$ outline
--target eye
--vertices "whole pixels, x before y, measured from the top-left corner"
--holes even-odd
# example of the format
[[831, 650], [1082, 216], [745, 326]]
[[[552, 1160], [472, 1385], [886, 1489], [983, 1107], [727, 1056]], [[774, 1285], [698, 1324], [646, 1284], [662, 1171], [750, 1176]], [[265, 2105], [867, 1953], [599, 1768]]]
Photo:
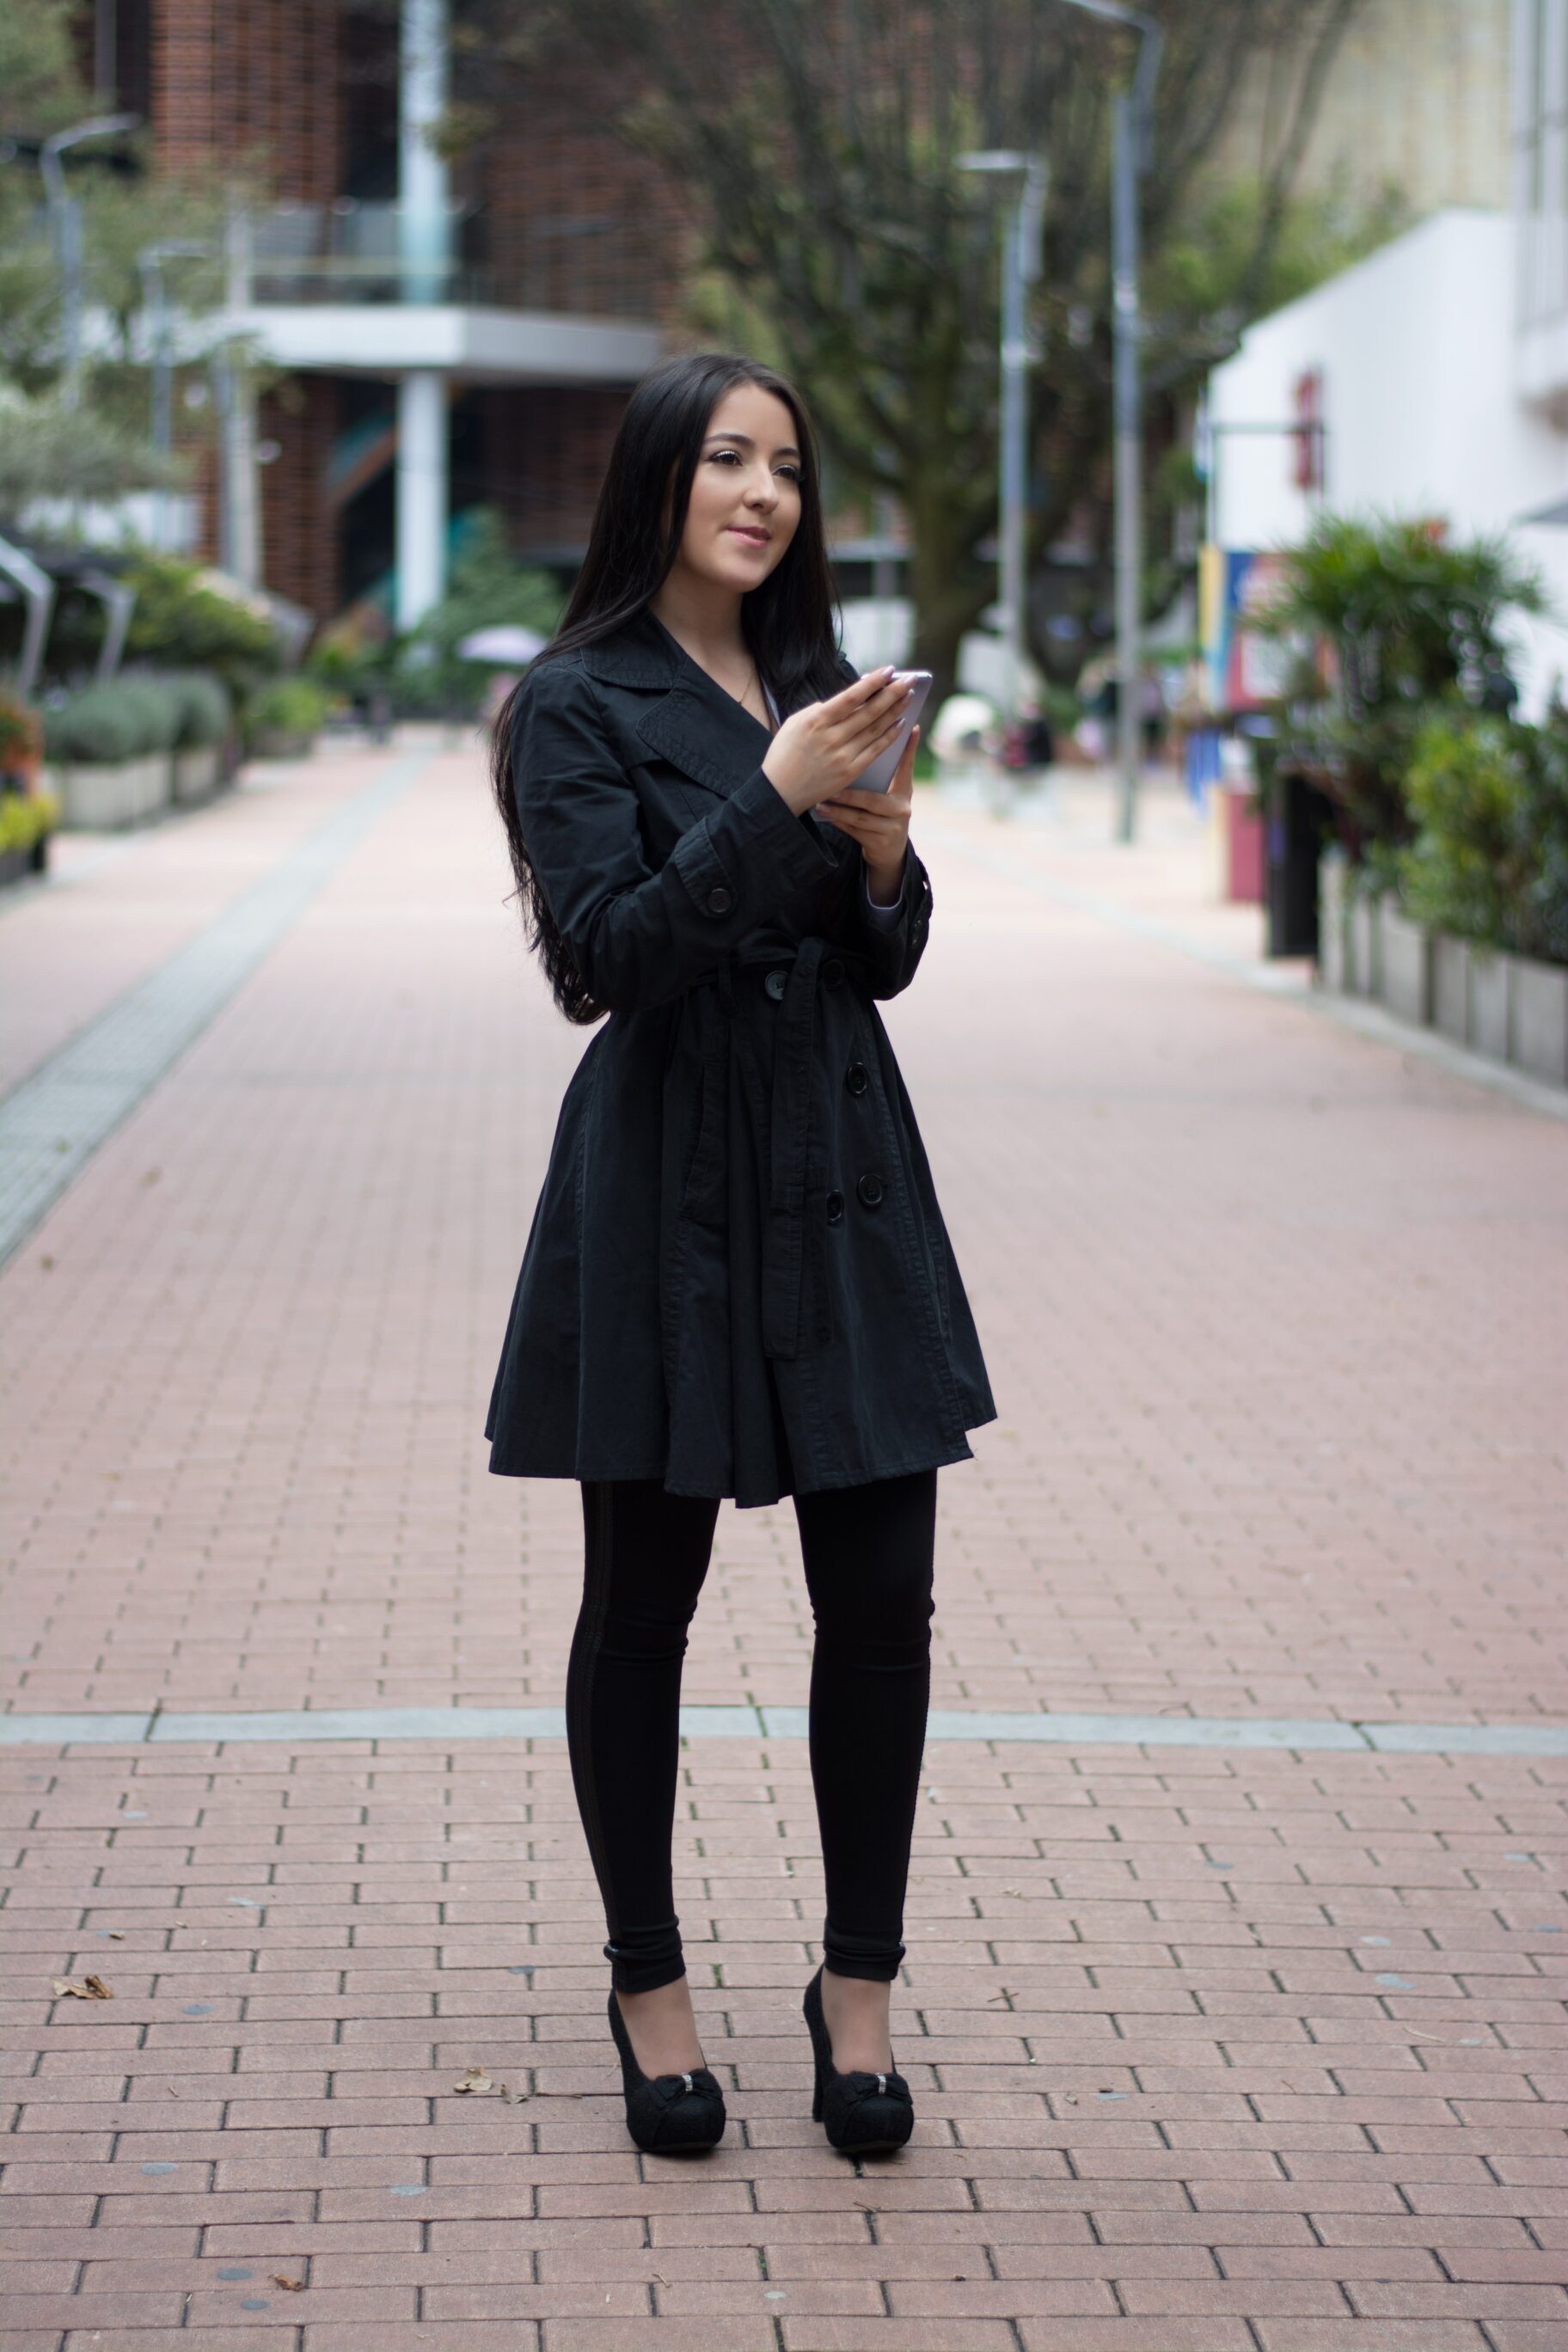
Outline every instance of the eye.
[[787, 463], [777, 469], [785, 478], [793, 482], [798, 487], [802, 479], [801, 469], [795, 465]]
[[737, 464], [741, 462], [738, 450], [731, 449], [721, 449], [710, 453], [710, 462], [718, 463], [725, 461], [732, 461]]

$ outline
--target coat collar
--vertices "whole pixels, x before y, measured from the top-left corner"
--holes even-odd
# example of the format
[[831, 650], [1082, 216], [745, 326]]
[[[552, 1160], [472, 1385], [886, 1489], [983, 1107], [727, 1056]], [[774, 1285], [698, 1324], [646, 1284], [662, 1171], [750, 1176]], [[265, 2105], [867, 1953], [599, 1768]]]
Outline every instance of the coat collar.
[[647, 610], [615, 631], [584, 648], [581, 656], [584, 667], [596, 678], [607, 683], [642, 689], [667, 690], [675, 684], [678, 667], [683, 658], [674, 642]]

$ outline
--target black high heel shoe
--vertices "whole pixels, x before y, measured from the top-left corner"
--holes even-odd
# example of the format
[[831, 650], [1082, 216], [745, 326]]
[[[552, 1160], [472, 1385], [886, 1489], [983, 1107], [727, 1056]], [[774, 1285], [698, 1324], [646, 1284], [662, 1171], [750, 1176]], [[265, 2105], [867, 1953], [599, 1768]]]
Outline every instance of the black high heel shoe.
[[608, 2021], [621, 2063], [626, 2129], [643, 2151], [669, 2155], [704, 2152], [714, 2147], [721, 2137], [727, 2122], [722, 2089], [710, 2070], [705, 2068], [647, 2078], [637, 2064], [614, 1990], [608, 1996]]
[[910, 2137], [914, 2120], [911, 2090], [903, 2076], [894, 2073], [838, 2072], [833, 2064], [831, 2040], [823, 2012], [820, 1968], [805, 1990], [803, 2008], [813, 2045], [815, 2063], [813, 2119], [823, 2123], [829, 2144], [837, 2150], [852, 2155], [888, 2151], [903, 2146]]

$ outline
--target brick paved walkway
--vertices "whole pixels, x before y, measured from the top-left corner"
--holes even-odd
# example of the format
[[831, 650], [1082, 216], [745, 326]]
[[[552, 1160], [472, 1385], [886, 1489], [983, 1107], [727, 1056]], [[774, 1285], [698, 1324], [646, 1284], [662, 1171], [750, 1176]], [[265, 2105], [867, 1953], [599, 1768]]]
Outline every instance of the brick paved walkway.
[[[623, 2136], [603, 2024], [600, 1926], [557, 1740], [21, 1745], [4, 1758], [15, 1839], [4, 1917], [16, 2103], [6, 2170], [5, 2352], [228, 2352], [258, 2326], [296, 2352], [1558, 2352], [1568, 2344], [1567, 1757], [1487, 1755], [1229, 1751], [1211, 1726], [1190, 1749], [949, 1740], [931, 1749], [895, 2040], [921, 2120], [901, 2159], [846, 2168], [810, 2124], [799, 2001], [822, 1902], [804, 1748], [795, 1739], [694, 1738], [678, 1833], [679, 1888], [710, 2058], [733, 2085], [730, 2144], [699, 2170], [638, 2158]], [[1207, 901], [1202, 843], [1178, 801], [1155, 798], [1139, 851], [1103, 849], [1104, 808], [1085, 789], [1044, 825], [921, 808], [938, 913], [921, 982], [889, 1012], [986, 1343], [1003, 1418], [942, 1485], [937, 1706], [1533, 1728], [1568, 1720], [1563, 1556], [1568, 1547], [1568, 1126], [1238, 982], [1257, 919]], [[10, 1568], [3, 1671], [16, 1714], [558, 1705], [574, 1600], [575, 1492], [489, 1480], [479, 1431], [506, 1303], [576, 1035], [551, 1016], [521, 957], [474, 755], [432, 749], [430, 761], [0, 1276]], [[0, 912], [7, 1075], [33, 1066], [367, 787], [393, 756], [350, 751], [74, 866], [76, 879]], [[724, 1515], [686, 1688], [694, 1703], [801, 1703], [807, 1639], [789, 1510]], [[113, 2000], [48, 2000], [52, 1977], [92, 1970]], [[455, 2091], [474, 2063], [524, 2099]]]

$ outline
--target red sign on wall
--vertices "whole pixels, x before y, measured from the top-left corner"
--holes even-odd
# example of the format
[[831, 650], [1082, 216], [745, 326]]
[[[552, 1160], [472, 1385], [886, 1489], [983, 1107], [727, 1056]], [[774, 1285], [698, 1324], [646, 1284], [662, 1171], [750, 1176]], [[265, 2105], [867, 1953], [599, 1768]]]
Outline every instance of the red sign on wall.
[[1307, 493], [1321, 493], [1324, 488], [1324, 423], [1323, 378], [1321, 369], [1314, 367], [1297, 376], [1293, 389], [1293, 404], [1297, 425], [1291, 437], [1292, 478], [1295, 487]]

